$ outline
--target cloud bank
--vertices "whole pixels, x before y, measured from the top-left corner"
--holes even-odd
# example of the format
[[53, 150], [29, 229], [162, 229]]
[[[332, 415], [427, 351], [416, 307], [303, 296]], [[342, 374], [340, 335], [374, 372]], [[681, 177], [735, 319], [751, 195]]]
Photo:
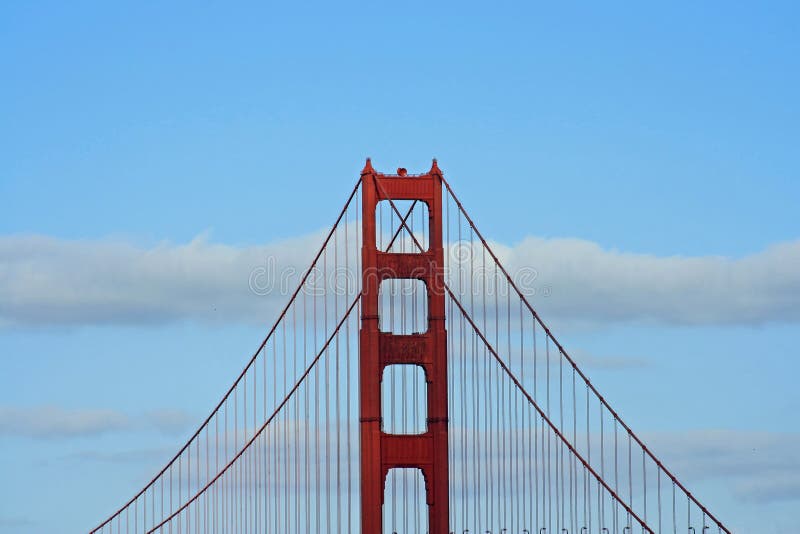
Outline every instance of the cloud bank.
[[276, 290], [260, 296], [251, 290], [249, 283], [252, 271], [265, 267], [268, 258], [280, 258], [282, 268], [306, 266], [322, 239], [318, 234], [260, 247], [236, 247], [209, 243], [201, 238], [179, 245], [163, 243], [150, 248], [138, 247], [127, 242], [62, 240], [43, 236], [0, 237], [0, 324], [18, 325], [144, 324], [166, 322], [185, 319], [232, 322], [265, 320], [276, 306], [282, 305], [287, 298]]
[[[148, 248], [126, 242], [105, 240], [86, 241], [37, 236], [0, 236], [0, 326], [27, 326], [160, 323], [183, 320], [263, 323], [272, 320], [305, 269], [322, 240], [322, 232], [261, 246], [241, 247], [210, 243], [201, 237], [185, 244], [164, 243]], [[636, 254], [604, 249], [595, 243], [577, 239], [546, 239], [530, 237], [515, 245], [492, 244], [504, 264], [513, 274], [523, 268], [535, 273], [533, 301], [544, 317], [599, 323], [643, 321], [665, 324], [718, 325], [800, 322], [800, 241], [780, 243], [743, 258], [710, 256], [692, 257]]]
[[537, 283], [552, 290], [550, 297], [537, 299], [540, 308], [549, 314], [565, 318], [600, 322], [645, 321], [672, 324], [761, 324], [769, 322], [797, 322], [800, 317], [800, 240], [775, 244], [758, 253], [736, 259], [716, 256], [689, 257], [679, 256], [664, 257], [607, 250], [592, 242], [575, 239], [545, 239], [530, 237], [512, 247], [497, 244], [493, 245], [502, 263], [512, 271], [531, 265], [537, 270]]
[[683, 432], [649, 433], [643, 437], [666, 462], [669, 468], [674, 470], [679, 479], [699, 480], [712, 479], [725, 480], [737, 499], [747, 502], [759, 503], [800, 500], [800, 433], [721, 430], [706, 429]]
[[114, 432], [153, 429], [166, 434], [175, 434], [188, 428], [195, 421], [187, 414], [173, 410], [160, 410], [134, 416], [113, 410], [101, 409], [92, 409], [70, 410], [55, 406], [16, 407], [0, 406], [0, 437], [20, 437], [40, 439], [71, 438], [95, 436]]

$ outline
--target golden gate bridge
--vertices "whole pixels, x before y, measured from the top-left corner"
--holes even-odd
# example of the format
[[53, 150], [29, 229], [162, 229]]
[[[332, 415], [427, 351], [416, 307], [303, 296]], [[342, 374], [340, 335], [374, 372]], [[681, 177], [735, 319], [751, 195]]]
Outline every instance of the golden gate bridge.
[[685, 487], [612, 408], [533, 308], [524, 273], [510, 273], [465, 209], [434, 160], [431, 170], [419, 175], [378, 173], [368, 161], [340, 213], [269, 333], [209, 415], [172, 458], [151, 480], [90, 533], [285, 533], [289, 532], [479, 534], [726, 533], [730, 531]]

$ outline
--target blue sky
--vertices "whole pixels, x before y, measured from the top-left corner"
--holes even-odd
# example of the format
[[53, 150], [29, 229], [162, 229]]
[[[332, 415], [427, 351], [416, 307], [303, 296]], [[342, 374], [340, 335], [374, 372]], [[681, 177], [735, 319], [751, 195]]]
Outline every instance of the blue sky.
[[[291, 254], [332, 222], [368, 155], [380, 170], [425, 171], [434, 155], [483, 232], [534, 264], [554, 291], [542, 311], [566, 345], [603, 357], [641, 359], [642, 365], [587, 370], [635, 430], [652, 433], [708, 430], [740, 433], [742, 443], [766, 433], [781, 444], [800, 442], [800, 396], [796, 390], [800, 312], [800, 228], [798, 224], [800, 120], [800, 14], [794, 3], [673, 2], [667, 5], [482, 3], [337, 4], [200, 6], [195, 4], [17, 2], [0, 7], [0, 460], [6, 482], [0, 490], [0, 531], [37, 532], [85, 530], [127, 497], [205, 415], [250, 355], [275, 315], [248, 300], [246, 275], [267, 250]], [[800, 484], [789, 485], [768, 499], [722, 494], [703, 497], [743, 533], [782, 528], [800, 502]], [[569, 290], [583, 283], [606, 290], [622, 315], [580, 313], [598, 302]], [[118, 304], [117, 313], [104, 316], [84, 294], [97, 287]], [[777, 446], [769, 455], [785, 454], [780, 470], [800, 481], [800, 457]], [[225, 317], [210, 316], [204, 302], [179, 300], [196, 289], [225, 308]], [[163, 315], [142, 319], [136, 294], [151, 295]], [[159, 276], [137, 280], [136, 261], [148, 253]], [[635, 272], [666, 291], [658, 299], [624, 274]], [[69, 422], [58, 432], [31, 428], [36, 418]], [[672, 312], [683, 303], [703, 316], [680, 322]], [[559, 261], [585, 267], [579, 278], [559, 274]], [[158, 301], [174, 279], [178, 305]], [[549, 240], [550, 247], [525, 246], [526, 238]], [[116, 269], [127, 284], [113, 294]], [[234, 268], [208, 274], [230, 257]], [[749, 482], [769, 485], [772, 470]]]

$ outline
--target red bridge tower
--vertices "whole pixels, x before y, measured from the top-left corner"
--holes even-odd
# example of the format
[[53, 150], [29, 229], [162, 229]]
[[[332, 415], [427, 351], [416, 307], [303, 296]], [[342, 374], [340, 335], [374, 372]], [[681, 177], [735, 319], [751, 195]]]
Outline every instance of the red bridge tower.
[[[446, 341], [442, 227], [442, 176], [435, 160], [429, 173], [417, 176], [387, 175], [375, 172], [368, 159], [362, 174], [363, 243], [362, 248], [362, 311], [360, 337], [360, 413], [362, 534], [378, 534], [382, 533], [382, 508], [384, 497], [384, 485], [388, 471], [393, 468], [419, 468], [424, 475], [430, 534], [447, 534], [449, 526], [447, 347]], [[381, 380], [384, 368], [393, 364], [418, 365], [424, 370], [427, 387], [427, 428], [423, 434], [401, 435], [383, 433], [381, 426]], [[376, 208], [379, 201], [416, 200], [427, 204], [429, 217], [429, 249], [419, 253], [394, 253], [379, 251], [376, 246]], [[419, 334], [397, 335], [380, 331], [378, 318], [380, 282], [389, 279], [415, 279], [424, 282], [427, 292], [428, 312], [427, 331]]]

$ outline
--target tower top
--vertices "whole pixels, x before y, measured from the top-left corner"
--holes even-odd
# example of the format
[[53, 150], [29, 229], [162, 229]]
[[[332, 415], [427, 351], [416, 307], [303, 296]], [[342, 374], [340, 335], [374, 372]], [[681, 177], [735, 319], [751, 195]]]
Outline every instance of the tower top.
[[[442, 175], [442, 171], [440, 169], [436, 158], [433, 158], [430, 169], [427, 173], [417, 174], [409, 174], [407, 169], [404, 167], [398, 167], [395, 176], [404, 177], [422, 176], [427, 174], [432, 175]], [[376, 171], [373, 166], [370, 157], [367, 157], [365, 164], [361, 172], [361, 176], [368, 174], [379, 174], [383, 176], [392, 176], [390, 175], [385, 175]]]
[[361, 172], [362, 175], [367, 174], [369, 174], [375, 172], [373, 167], [372, 166], [370, 157], [368, 157], [367, 156], [365, 165]]

